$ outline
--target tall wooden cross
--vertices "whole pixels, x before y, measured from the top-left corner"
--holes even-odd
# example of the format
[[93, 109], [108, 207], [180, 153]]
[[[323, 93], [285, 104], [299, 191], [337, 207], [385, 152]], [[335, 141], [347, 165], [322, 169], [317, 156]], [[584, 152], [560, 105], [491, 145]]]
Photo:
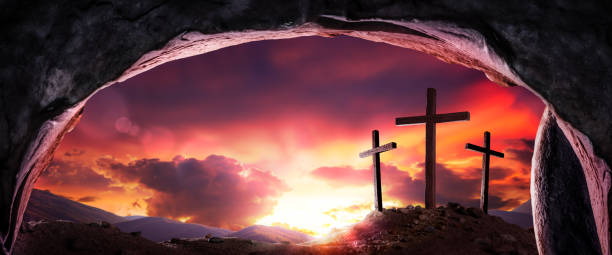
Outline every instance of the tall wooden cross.
[[375, 206], [376, 210], [382, 212], [383, 207], [382, 204], [381, 174], [380, 171], [380, 153], [398, 148], [395, 142], [388, 143], [382, 146], [379, 146], [379, 134], [378, 130], [372, 130], [372, 149], [359, 153], [360, 158], [364, 158], [369, 156], [373, 156], [373, 164], [374, 198]]
[[504, 153], [498, 152], [490, 149], [490, 134], [487, 130], [484, 133], [484, 147], [482, 147], [468, 143], [466, 144], [465, 148], [471, 150], [483, 153], [483, 159], [482, 168], [483, 166], [482, 175], [481, 191], [480, 206], [485, 214], [488, 213], [488, 199], [489, 179], [489, 175], [490, 155], [496, 156], [504, 159]]
[[441, 114], [436, 114], [436, 90], [433, 88], [427, 88], [427, 96], [426, 115], [418, 116], [396, 118], [396, 125], [399, 126], [420, 124], [425, 123], [426, 129], [426, 149], [425, 170], [426, 182], [425, 203], [425, 207], [430, 209], [436, 206], [435, 190], [436, 180], [435, 170], [436, 164], [436, 123], [459, 121], [466, 121], [470, 119], [469, 112], [460, 112]]

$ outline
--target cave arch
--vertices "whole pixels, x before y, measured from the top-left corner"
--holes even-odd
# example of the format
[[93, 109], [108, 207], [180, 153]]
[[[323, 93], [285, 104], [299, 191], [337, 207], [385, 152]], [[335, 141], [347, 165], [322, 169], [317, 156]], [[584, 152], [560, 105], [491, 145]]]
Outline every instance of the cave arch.
[[461, 64], [484, 72], [490, 80], [506, 86], [523, 86], [539, 96], [556, 116], [557, 123], [570, 143], [584, 170], [602, 252], [609, 255], [609, 221], [608, 198], [611, 185], [609, 164], [612, 160], [612, 99], [612, 90], [606, 87], [612, 80], [612, 49], [607, 28], [612, 22], [610, 4], [594, 1], [587, 3], [568, 3], [561, 1], [544, 4], [531, 4], [492, 2], [457, 3], [453, 1], [442, 1], [438, 3], [313, 1], [277, 1], [271, 3], [252, 0], [205, 3], [143, 1], [138, 6], [116, 1], [101, 3], [83, 2], [73, 7], [54, 1], [42, 1], [34, 7], [29, 3], [2, 3], [2, 33], [7, 40], [0, 42], [2, 92], [0, 132], [3, 136], [0, 158], [2, 181], [0, 185], [0, 238], [6, 253], [11, 251], [34, 181], [48, 164], [59, 141], [78, 121], [83, 105], [95, 92], [118, 81], [122, 81], [165, 62], [251, 41], [289, 38], [309, 35], [332, 36], [341, 34], [381, 42], [425, 52], [447, 62]]

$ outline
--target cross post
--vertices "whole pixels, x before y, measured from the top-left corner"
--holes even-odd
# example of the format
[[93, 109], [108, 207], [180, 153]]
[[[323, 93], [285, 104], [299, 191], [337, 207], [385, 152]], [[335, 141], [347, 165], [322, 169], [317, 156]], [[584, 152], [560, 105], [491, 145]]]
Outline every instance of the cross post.
[[471, 150], [483, 153], [482, 168], [483, 166], [482, 175], [481, 189], [480, 206], [485, 214], [488, 214], [488, 201], [489, 181], [489, 177], [490, 155], [502, 158], [504, 158], [504, 153], [498, 152], [490, 149], [490, 132], [486, 131], [484, 133], [484, 147], [482, 147], [468, 143], [467, 143], [465, 148]]
[[427, 95], [426, 114], [420, 116], [404, 117], [396, 118], [396, 125], [400, 126], [422, 124], [424, 123], [426, 127], [426, 139], [425, 172], [426, 181], [425, 203], [425, 207], [429, 209], [435, 208], [436, 204], [436, 196], [435, 192], [436, 188], [436, 175], [435, 171], [436, 165], [436, 123], [460, 121], [468, 121], [470, 118], [469, 112], [460, 112], [441, 114], [436, 114], [436, 90], [433, 88], [427, 88]]
[[373, 161], [373, 170], [374, 192], [374, 202], [376, 210], [382, 212], [383, 207], [382, 204], [382, 191], [381, 184], [380, 161], [380, 153], [398, 148], [395, 142], [388, 143], [382, 146], [379, 146], [379, 134], [378, 130], [372, 130], [372, 149], [359, 153], [360, 158], [364, 158], [372, 155]]

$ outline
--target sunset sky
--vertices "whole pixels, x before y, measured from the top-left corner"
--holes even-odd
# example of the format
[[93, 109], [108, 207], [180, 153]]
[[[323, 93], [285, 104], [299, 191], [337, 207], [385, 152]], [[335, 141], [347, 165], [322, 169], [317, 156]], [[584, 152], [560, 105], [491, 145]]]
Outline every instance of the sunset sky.
[[470, 206], [478, 206], [481, 172], [481, 154], [463, 149], [466, 142], [482, 145], [483, 131], [491, 131], [491, 147], [506, 154], [506, 159], [492, 157], [489, 208], [509, 210], [529, 199], [529, 176], [533, 141], [544, 105], [539, 99], [520, 87], [506, 88], [488, 81], [482, 73], [442, 62], [430, 56], [410, 50], [348, 37], [329, 38], [306, 37], [297, 39], [257, 42], [236, 46], [165, 64], [122, 83], [116, 84], [99, 92], [86, 104], [82, 120], [62, 142], [49, 169], [39, 178], [36, 187], [121, 215], [141, 215], [158, 216], [236, 230], [253, 224], [280, 225], [318, 236], [359, 220], [373, 208], [371, 158], [359, 158], [358, 153], [371, 148], [371, 130], [380, 129], [381, 144], [394, 141], [399, 148], [381, 155], [384, 206], [389, 207], [423, 203], [424, 191], [423, 174], [425, 125], [395, 127], [393, 118], [425, 114], [426, 88], [431, 87], [438, 89], [438, 113], [470, 111], [471, 121], [437, 124], [437, 189], [438, 203], [454, 201]]

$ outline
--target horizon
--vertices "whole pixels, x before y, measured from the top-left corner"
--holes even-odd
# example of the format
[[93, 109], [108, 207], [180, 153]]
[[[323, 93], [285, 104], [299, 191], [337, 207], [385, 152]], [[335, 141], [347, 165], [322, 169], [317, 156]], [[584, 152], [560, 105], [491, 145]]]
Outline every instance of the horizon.
[[492, 133], [491, 148], [508, 154], [506, 159], [491, 159], [490, 209], [511, 210], [529, 199], [529, 172], [533, 141], [544, 106], [540, 99], [521, 87], [504, 88], [487, 80], [481, 72], [442, 62], [430, 56], [403, 48], [346, 37], [332, 38], [306, 37], [285, 40], [255, 42], [231, 47], [165, 64], [123, 82], [100, 91], [89, 100], [80, 123], [62, 141], [50, 166], [41, 176], [35, 187], [123, 216], [140, 213], [210, 226], [232, 229], [257, 224], [283, 227], [316, 236], [361, 220], [372, 209], [371, 158], [359, 159], [358, 153], [371, 148], [370, 133], [374, 128], [381, 132], [381, 145], [394, 140], [399, 148], [381, 155], [383, 195], [384, 207], [403, 207], [410, 204], [423, 204], [424, 126], [394, 127], [394, 118], [425, 114], [425, 88], [438, 88], [438, 113], [469, 111], [472, 119], [467, 122], [437, 124], [438, 203], [454, 200], [472, 206], [479, 198], [481, 154], [464, 150], [464, 143], [482, 144], [482, 134], [486, 129]]
[[[202, 226], [208, 228], [218, 228], [213, 226], [206, 225], [194, 222], [186, 222], [179, 220], [156, 216], [138, 215], [124, 215], [126, 216], [117, 215], [111, 212], [105, 211], [102, 209], [85, 204], [74, 200], [74, 198], [66, 197], [56, 194], [55, 194], [48, 190], [43, 190], [34, 188], [33, 191], [38, 191], [47, 192], [54, 196], [71, 201], [71, 202], [98, 210], [101, 210], [107, 213], [113, 214], [114, 216], [119, 217], [126, 220], [117, 222], [111, 224], [130, 222], [144, 219], [149, 218], [155, 218], [167, 220], [179, 223], [188, 224], [193, 224]], [[275, 225], [270, 225], [258, 224], [254, 223], [256, 224], [246, 226], [240, 229], [234, 230], [219, 228], [219, 229], [227, 230], [230, 233], [239, 232], [239, 231], [253, 227], [263, 226], [265, 227], [278, 228], [298, 232], [306, 235], [315, 239], [319, 239], [324, 238], [328, 235], [323, 235], [315, 236], [310, 233], [302, 231], [298, 229], [293, 229], [287, 226]], [[490, 213], [495, 211], [506, 212], [511, 212], [519, 214], [526, 214], [525, 212], [519, 211], [513, 211], [516, 209], [526, 204], [529, 200], [524, 203], [513, 209], [508, 211], [498, 210], [491, 210]], [[515, 222], [510, 218], [507, 219], [502, 217], [504, 221], [521, 226]], [[492, 215], [501, 217], [502, 216], [494, 213]], [[349, 228], [355, 224], [351, 224], [344, 227], [349, 227]], [[136, 217], [138, 218], [128, 219], [128, 217]], [[45, 211], [48, 213], [52, 213], [52, 209], [51, 211]], [[25, 215], [29, 214], [27, 209]], [[400, 208], [393, 208], [396, 209], [402, 209]], [[384, 209], [390, 209], [389, 207]], [[333, 234], [332, 232], [327, 234]], [[374, 210], [370, 211], [373, 212]]]

